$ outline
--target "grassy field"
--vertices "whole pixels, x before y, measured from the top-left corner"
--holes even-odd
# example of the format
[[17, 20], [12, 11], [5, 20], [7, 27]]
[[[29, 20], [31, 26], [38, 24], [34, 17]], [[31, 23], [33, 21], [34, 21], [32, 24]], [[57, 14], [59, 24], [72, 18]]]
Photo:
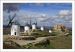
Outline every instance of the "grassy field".
[[55, 36], [50, 36], [49, 40], [44, 43], [44, 42], [36, 44], [35, 47], [33, 44], [29, 44], [21, 46], [17, 46], [17, 44], [13, 44], [16, 46], [11, 45], [7, 46], [9, 45], [4, 44], [3, 48], [5, 49], [9, 49], [7, 48], [12, 49], [16, 49], [14, 48], [19, 49], [72, 49], [72, 39], [71, 35], [67, 36], [57, 36], [53, 37]]
[[[40, 37], [41, 38], [41, 37], [49, 37], [49, 39], [46, 42], [42, 42], [35, 45], [32, 44], [27, 44], [27, 45], [20, 46], [20, 45], [14, 42], [13, 43], [12, 45], [8, 45], [8, 44], [3, 44], [3, 47], [4, 49], [72, 49], [72, 32], [70, 31], [69, 35], [66, 36], [64, 34], [62, 31], [61, 33], [57, 32], [50, 33], [48, 31], [40, 31], [40, 30], [36, 30], [31, 32], [31, 35], [28, 35], [28, 36], [34, 36], [34, 37], [39, 38]], [[4, 35], [3, 35], [3, 40], [4, 40], [4, 42], [7, 41], [8, 36], [7, 36], [7, 32], [10, 32], [7, 30], [7, 31], [4, 31], [5, 33], [3, 33]], [[31, 41], [31, 40], [27, 40], [27, 41]], [[22, 41], [25, 42], [25, 40]], [[59, 34], [61, 34], [60, 36]], [[19, 42], [19, 40], [18, 41]], [[9, 33], [10, 34], [10, 33]], [[9, 35], [10, 36], [10, 35]], [[40, 40], [40, 39], [39, 40]], [[17, 41], [17, 40], [16, 40]], [[22, 44], [23, 44], [23, 43]]]
[[72, 36], [70, 35], [68, 36], [58, 36], [55, 38], [51, 40], [50, 41], [50, 45], [51, 45], [56, 49], [72, 49]]

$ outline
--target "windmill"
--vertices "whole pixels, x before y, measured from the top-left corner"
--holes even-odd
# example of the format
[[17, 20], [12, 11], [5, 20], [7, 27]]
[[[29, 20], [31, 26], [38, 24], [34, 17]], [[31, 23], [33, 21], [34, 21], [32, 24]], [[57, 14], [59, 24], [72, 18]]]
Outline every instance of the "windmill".
[[18, 21], [14, 20], [16, 21], [10, 23], [10, 24], [13, 23], [11, 27], [11, 35], [17, 36], [20, 35], [20, 27]]

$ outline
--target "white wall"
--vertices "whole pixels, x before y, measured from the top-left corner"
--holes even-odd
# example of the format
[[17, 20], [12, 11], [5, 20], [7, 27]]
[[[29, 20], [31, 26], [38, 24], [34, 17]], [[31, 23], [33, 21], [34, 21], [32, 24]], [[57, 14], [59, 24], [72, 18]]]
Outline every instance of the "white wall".
[[44, 27], [41, 27], [40, 30], [43, 31], [44, 29]]
[[49, 29], [49, 33], [52, 33], [51, 29], [50, 31]]
[[24, 28], [24, 32], [29, 32], [29, 28], [30, 30], [29, 26], [25, 26]]
[[11, 35], [15, 35], [15, 31], [16, 32], [16, 36], [20, 35], [20, 27], [17, 25], [12, 25], [11, 30]]
[[36, 25], [34, 23], [32, 26], [32, 30], [36, 29]]

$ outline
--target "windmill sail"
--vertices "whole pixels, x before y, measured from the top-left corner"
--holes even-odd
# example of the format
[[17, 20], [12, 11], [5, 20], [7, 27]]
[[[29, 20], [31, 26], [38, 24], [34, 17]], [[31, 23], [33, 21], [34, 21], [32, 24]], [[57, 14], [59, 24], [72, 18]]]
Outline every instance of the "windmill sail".
[[13, 14], [15, 15], [11, 18], [9, 14], [9, 21], [8, 26], [11, 26], [12, 24], [13, 19], [15, 18], [16, 14]]

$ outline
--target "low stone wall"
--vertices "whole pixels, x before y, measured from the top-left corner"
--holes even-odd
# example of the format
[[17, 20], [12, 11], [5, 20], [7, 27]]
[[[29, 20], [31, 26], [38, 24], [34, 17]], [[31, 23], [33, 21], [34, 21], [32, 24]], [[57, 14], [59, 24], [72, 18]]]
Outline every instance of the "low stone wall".
[[8, 38], [8, 39], [17, 40], [33, 40], [37, 39], [33, 36], [11, 36], [9, 37]]

